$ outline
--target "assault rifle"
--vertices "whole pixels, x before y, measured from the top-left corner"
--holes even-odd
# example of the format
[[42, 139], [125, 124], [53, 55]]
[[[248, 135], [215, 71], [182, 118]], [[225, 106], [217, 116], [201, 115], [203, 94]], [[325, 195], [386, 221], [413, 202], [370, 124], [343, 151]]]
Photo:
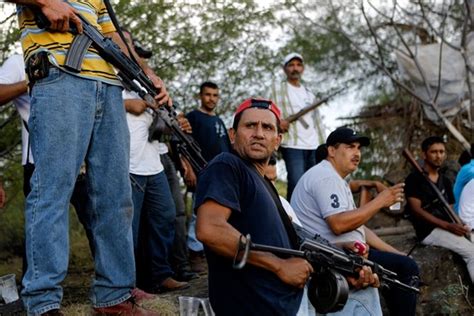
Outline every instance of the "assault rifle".
[[[426, 181], [434, 194], [436, 195], [436, 199], [429, 205], [435, 205], [437, 210], [443, 213], [453, 223], [464, 225], [462, 221], [458, 216], [452, 209], [449, 204], [446, 200], [443, 194], [433, 182], [429, 178], [427, 174], [416, 161], [415, 159], [409, 150], [405, 148], [402, 153], [404, 157]], [[470, 233], [466, 233], [465, 236], [469, 241], [471, 238]]]
[[[337, 90], [324, 98], [308, 106], [293, 114], [292, 114], [285, 118], [285, 120], [289, 123], [291, 123], [299, 119], [306, 114], [314, 110], [321, 105], [325, 103], [331, 98], [343, 91], [346, 88], [342, 88], [342, 89]], [[301, 122], [306, 129], [308, 125], [305, 121], [301, 121]]]
[[[326, 240], [317, 235], [310, 239], [306, 238], [301, 242], [300, 250], [296, 250], [277, 247], [253, 243], [249, 234], [245, 238], [242, 234], [239, 241], [239, 250], [234, 259], [234, 268], [239, 269], [244, 267], [250, 250], [263, 251], [286, 257], [290, 256], [304, 258], [313, 266], [315, 278], [311, 278], [308, 288], [308, 297], [318, 313], [324, 313], [335, 312], [342, 309], [347, 300], [349, 292], [349, 286], [344, 276], [358, 277], [360, 269], [364, 266], [369, 266], [373, 272], [377, 274], [382, 284], [386, 286], [394, 286], [401, 289], [419, 294], [419, 289], [411, 285], [405, 284], [398, 280], [395, 272], [386, 269], [380, 265], [354, 253], [349, 251], [345, 251], [332, 245]], [[242, 251], [243, 253], [239, 262], [237, 258]]]
[[[81, 21], [83, 26], [83, 34], [76, 34], [66, 58], [64, 67], [73, 72], [80, 72], [83, 59], [88, 49], [91, 45], [97, 50], [99, 55], [116, 68], [119, 71], [117, 75], [126, 88], [135, 92], [148, 104], [155, 115], [160, 117], [178, 140], [178, 152], [186, 158], [197, 173], [204, 168], [207, 163], [202, 156], [199, 146], [190, 135], [188, 135], [181, 130], [173, 107], [164, 106], [154, 109], [155, 99], [158, 93], [152, 82], [137, 63], [122, 52], [119, 46], [110, 38], [106, 37], [101, 33], [81, 15], [77, 14]], [[37, 23], [40, 28], [46, 28], [51, 24], [39, 9], [33, 9], [36, 17]], [[78, 32], [74, 29], [72, 29], [73, 34]]]

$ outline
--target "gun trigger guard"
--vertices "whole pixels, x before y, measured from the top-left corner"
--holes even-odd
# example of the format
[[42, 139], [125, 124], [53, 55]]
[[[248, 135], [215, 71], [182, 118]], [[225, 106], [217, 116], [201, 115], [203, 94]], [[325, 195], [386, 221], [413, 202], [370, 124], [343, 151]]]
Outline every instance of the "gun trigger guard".
[[[235, 255], [233, 259], [233, 268], [236, 269], [241, 269], [245, 266], [250, 248], [251, 242], [251, 238], [250, 234], [247, 234], [244, 238], [244, 235], [240, 235], [238, 243], [238, 247]], [[239, 262], [238, 257], [243, 250], [243, 254], [242, 257]]]

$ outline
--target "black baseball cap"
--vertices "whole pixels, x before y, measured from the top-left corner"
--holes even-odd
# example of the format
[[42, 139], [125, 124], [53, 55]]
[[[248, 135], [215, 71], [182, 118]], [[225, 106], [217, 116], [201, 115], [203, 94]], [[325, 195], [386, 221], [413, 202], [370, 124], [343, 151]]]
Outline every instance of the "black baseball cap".
[[355, 142], [359, 142], [361, 146], [367, 146], [370, 144], [370, 140], [367, 136], [362, 136], [352, 129], [347, 127], [341, 127], [331, 132], [326, 141], [327, 146], [333, 146], [338, 143], [342, 143], [349, 144]]

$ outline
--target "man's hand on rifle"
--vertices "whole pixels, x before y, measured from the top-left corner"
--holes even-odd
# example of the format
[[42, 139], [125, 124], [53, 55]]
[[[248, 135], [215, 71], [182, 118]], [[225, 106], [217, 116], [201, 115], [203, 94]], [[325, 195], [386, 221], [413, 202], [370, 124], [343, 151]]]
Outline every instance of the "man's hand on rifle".
[[463, 236], [467, 234], [468, 233], [470, 233], [471, 229], [468, 225], [462, 224], [452, 223], [446, 222], [444, 229], [450, 232], [459, 236]]
[[357, 279], [353, 277], [347, 277], [347, 280], [349, 284], [353, 287], [357, 289], [361, 289], [369, 287], [369, 286], [377, 288], [380, 286], [380, 282], [377, 274], [373, 273], [370, 267], [367, 266], [363, 266], [359, 271], [359, 276]]
[[83, 29], [82, 24], [78, 16], [76, 15], [77, 11], [71, 6], [68, 3], [61, 0], [39, 0], [35, 3], [41, 10], [46, 17], [51, 23], [51, 24], [48, 28], [53, 31], [66, 32], [70, 30], [72, 23], [76, 26], [78, 33], [82, 33]]
[[155, 98], [156, 102], [156, 107], [154, 107], [155, 109], [162, 105], [172, 106], [172, 99], [171, 99], [163, 82], [149, 67], [148, 69], [144, 70], [146, 74], [152, 82], [154, 86], [159, 93], [158, 94]]
[[284, 133], [288, 132], [289, 128], [289, 123], [290, 125], [289, 121], [285, 120], [286, 119], [281, 119], [280, 122], [280, 128], [282, 133]]
[[310, 263], [306, 260], [301, 258], [290, 258], [288, 259], [282, 259], [278, 268], [275, 274], [285, 283], [291, 285], [298, 288], [304, 288], [307, 281], [314, 270]]
[[180, 127], [183, 132], [190, 134], [192, 133], [192, 127], [188, 120], [185, 116], [184, 113], [180, 112], [182, 113], [177, 114], [177, 119]]

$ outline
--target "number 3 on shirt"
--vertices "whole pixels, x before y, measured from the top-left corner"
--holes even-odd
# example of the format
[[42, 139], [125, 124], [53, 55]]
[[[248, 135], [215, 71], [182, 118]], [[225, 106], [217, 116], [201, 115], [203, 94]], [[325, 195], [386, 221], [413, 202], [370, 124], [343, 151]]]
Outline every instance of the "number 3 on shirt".
[[330, 197], [332, 201], [331, 206], [334, 208], [338, 208], [340, 205], [338, 196], [336, 194], [332, 194]]

